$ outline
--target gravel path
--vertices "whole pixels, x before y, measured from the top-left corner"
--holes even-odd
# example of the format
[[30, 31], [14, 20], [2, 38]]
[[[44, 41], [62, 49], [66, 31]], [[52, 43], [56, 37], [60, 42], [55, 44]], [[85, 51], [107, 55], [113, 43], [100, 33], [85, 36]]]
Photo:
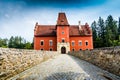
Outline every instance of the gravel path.
[[62, 54], [58, 56], [57, 56], [53, 59], [49, 59], [49, 60], [27, 70], [11, 78], [13, 80], [17, 80], [15, 79], [20, 80], [120, 80], [120, 77], [114, 75], [95, 66], [87, 62], [74, 57], [66, 54]]

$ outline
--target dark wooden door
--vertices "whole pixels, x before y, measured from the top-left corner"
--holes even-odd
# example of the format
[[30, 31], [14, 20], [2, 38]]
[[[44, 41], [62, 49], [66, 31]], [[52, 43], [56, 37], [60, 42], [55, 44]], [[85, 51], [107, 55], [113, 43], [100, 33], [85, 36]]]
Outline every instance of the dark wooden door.
[[64, 54], [66, 53], [66, 48], [64, 47], [61, 48], [61, 53]]

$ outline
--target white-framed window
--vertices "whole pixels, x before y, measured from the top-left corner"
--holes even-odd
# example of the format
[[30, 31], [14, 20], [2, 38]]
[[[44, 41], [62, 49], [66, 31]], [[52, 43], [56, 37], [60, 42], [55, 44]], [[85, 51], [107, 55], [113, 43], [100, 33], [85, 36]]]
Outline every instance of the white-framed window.
[[71, 44], [73, 46], [75, 46], [75, 41], [72, 41]]
[[79, 47], [80, 46], [82, 46], [82, 41], [80, 39], [78, 42]]
[[49, 40], [49, 46], [53, 46], [53, 40]]
[[53, 49], [51, 48], [48, 50], [53, 51]]
[[40, 43], [41, 46], [45, 45], [44, 44], [44, 40], [41, 40]]
[[62, 43], [66, 42], [65, 41], [64, 37], [63, 39], [62, 37]]
[[45, 49], [42, 48], [39, 50], [43, 51]]
[[85, 44], [87, 47], [88, 45], [88, 41], [86, 39]]

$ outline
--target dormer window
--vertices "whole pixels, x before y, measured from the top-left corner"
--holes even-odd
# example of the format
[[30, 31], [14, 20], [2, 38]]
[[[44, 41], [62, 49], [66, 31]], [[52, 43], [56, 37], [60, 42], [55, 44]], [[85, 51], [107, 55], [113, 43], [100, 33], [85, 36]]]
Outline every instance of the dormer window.
[[61, 20], [61, 22], [64, 22], [64, 20]]

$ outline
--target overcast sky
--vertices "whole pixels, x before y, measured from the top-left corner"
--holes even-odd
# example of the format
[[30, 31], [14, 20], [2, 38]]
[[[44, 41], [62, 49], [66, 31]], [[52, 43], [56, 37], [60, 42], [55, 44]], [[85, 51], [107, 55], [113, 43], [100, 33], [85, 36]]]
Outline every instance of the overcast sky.
[[0, 0], [0, 37], [3, 38], [9, 38], [12, 36], [21, 36], [25, 38], [26, 40], [31, 41], [32, 41], [34, 31], [35, 23], [37, 22], [40, 24], [45, 25], [43, 24], [55, 25], [58, 15], [59, 12], [65, 12], [68, 19], [69, 24], [78, 24], [79, 19], [81, 22], [81, 24], [85, 24], [87, 21], [90, 26], [94, 20], [98, 20], [99, 16], [100, 16], [105, 19], [106, 19], [108, 15], [112, 15], [116, 21], [117, 19], [118, 21], [118, 17], [120, 17], [120, 0]]

